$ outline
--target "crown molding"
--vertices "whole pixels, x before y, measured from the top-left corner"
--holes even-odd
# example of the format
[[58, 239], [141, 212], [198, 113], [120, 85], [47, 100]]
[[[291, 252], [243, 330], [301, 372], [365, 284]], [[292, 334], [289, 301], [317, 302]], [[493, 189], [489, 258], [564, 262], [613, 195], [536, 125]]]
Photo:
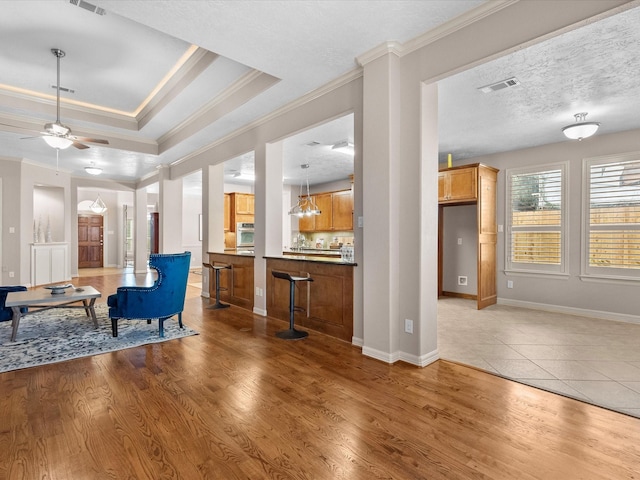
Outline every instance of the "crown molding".
[[242, 76], [215, 98], [206, 104], [189, 117], [161, 136], [158, 140], [160, 147], [160, 152], [166, 151], [173, 146], [214, 122], [226, 114], [255, 97], [281, 80], [258, 70], [251, 70]]
[[381, 44], [378, 46], [356, 57], [356, 62], [362, 67], [371, 62], [390, 53], [394, 54], [399, 57], [403, 56], [404, 47], [400, 42], [394, 41], [390, 41]]
[[152, 97], [136, 116], [139, 130], [149, 122], [194, 80], [213, 63], [219, 58], [218, 54], [209, 51], [198, 47], [197, 49], [173, 74], [166, 82]]
[[381, 57], [391, 53], [399, 57], [402, 57], [451, 34], [469, 25], [495, 13], [521, 0], [491, 0], [450, 20], [403, 44], [399, 42], [395, 41], [386, 42], [356, 57], [357, 63], [362, 67], [371, 62]]
[[230, 140], [254, 129], [302, 106], [328, 93], [363, 77], [363, 69], [359, 67], [350, 71], [328, 83], [306, 94], [270, 113], [219, 139], [198, 149], [171, 163], [172, 167], [193, 159], [222, 144]]

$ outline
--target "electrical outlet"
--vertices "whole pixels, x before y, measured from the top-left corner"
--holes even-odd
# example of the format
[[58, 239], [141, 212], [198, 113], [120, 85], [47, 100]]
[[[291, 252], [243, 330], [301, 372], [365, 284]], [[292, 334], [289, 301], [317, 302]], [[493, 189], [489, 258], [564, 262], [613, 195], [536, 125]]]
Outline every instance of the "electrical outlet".
[[512, 289], [513, 287], [513, 282], [512, 280], [508, 280], [507, 283], [507, 288]]
[[10, 271], [9, 274], [9, 278], [14, 278], [15, 274], [13, 271]]
[[458, 245], [462, 245], [463, 241], [462, 243], [462, 238], [457, 238], [457, 243]]
[[468, 280], [467, 276], [458, 276], [458, 285], [462, 286], [466, 286], [468, 284]]
[[405, 319], [405, 332], [411, 334], [413, 334], [413, 321], [409, 319]]
[[262, 288], [258, 287], [256, 287], [256, 296], [263, 296], [263, 292]]

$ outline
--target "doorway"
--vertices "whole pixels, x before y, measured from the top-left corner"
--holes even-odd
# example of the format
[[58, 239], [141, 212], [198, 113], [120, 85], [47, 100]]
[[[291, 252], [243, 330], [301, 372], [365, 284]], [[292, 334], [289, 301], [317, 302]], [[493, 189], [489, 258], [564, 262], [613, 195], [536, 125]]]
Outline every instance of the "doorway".
[[103, 261], [103, 217], [100, 215], [78, 215], [78, 268], [101, 268], [104, 266]]

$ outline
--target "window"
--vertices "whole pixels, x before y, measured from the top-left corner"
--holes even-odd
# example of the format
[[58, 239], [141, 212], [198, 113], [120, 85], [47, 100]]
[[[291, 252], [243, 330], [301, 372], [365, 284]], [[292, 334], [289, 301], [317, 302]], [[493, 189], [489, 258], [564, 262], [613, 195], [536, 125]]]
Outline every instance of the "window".
[[583, 247], [582, 274], [587, 277], [615, 278], [625, 280], [640, 280], [640, 153], [632, 155], [585, 160], [584, 165], [583, 232]]
[[510, 169], [506, 172], [507, 227], [506, 248], [506, 271], [557, 274], [566, 274], [566, 209], [565, 205], [566, 163], [538, 166], [534, 168]]

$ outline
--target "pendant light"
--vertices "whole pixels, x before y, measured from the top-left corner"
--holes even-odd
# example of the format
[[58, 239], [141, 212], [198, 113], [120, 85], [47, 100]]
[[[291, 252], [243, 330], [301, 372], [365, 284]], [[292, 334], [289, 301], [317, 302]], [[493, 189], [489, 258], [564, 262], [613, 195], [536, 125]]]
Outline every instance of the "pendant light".
[[596, 122], [586, 122], [587, 112], [574, 114], [576, 123], [564, 127], [562, 130], [564, 134], [567, 138], [580, 141], [584, 138], [587, 138], [595, 134], [598, 129], [600, 124]]
[[[294, 216], [300, 217], [319, 215], [321, 214], [321, 212], [310, 195], [308, 176], [308, 171], [306, 177], [306, 197], [303, 197], [303, 181], [301, 181], [300, 188], [300, 193], [298, 201], [289, 211], [288, 214]], [[309, 164], [301, 164], [301, 168], [306, 171], [309, 167]]]
[[92, 212], [98, 214], [102, 214], [106, 212], [107, 211], [107, 207], [103, 200], [101, 198], [99, 194], [96, 200], [89, 207]]

